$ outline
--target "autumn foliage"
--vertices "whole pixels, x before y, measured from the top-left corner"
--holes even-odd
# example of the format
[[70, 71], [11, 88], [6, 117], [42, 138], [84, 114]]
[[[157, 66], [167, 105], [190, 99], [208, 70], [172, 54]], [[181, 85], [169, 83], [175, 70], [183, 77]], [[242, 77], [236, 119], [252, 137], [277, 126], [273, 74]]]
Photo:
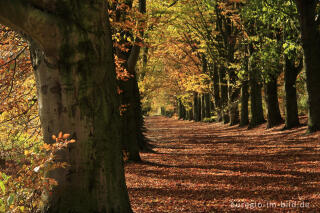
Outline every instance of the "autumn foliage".
[[69, 140], [70, 135], [59, 133], [58, 136], [53, 136], [55, 143], [51, 144], [42, 143], [40, 131], [40, 123], [38, 113], [38, 106], [35, 81], [31, 64], [28, 44], [23, 37], [10, 29], [0, 25], [0, 39], [1, 43], [0, 54], [0, 102], [0, 142], [0, 212], [36, 212], [41, 208], [45, 193], [49, 193], [53, 186], [58, 184], [54, 179], [46, 178], [46, 173], [51, 170], [61, 167], [67, 167], [65, 163], [59, 163], [54, 161], [55, 153], [76, 140]]

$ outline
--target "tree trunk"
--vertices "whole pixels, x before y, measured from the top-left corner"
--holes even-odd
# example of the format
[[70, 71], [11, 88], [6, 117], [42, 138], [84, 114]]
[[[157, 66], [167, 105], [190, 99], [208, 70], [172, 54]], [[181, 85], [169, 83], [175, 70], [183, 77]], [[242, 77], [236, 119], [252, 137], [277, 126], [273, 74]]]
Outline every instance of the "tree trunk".
[[217, 66], [214, 66], [213, 69], [213, 86], [214, 92], [213, 90], [214, 96], [214, 100], [216, 108], [217, 115], [217, 119], [220, 123], [222, 120], [222, 115], [221, 113], [222, 111], [220, 95], [220, 86], [219, 88], [220, 83], [219, 74]]
[[138, 105], [140, 104], [139, 95], [138, 98], [136, 93], [140, 94], [136, 89], [137, 83], [135, 73], [133, 73], [133, 77], [125, 81], [120, 81], [119, 83], [120, 87], [123, 92], [120, 94], [122, 107], [124, 105], [124, 109], [122, 109], [122, 114], [121, 118], [122, 122], [122, 137], [124, 148], [127, 152], [128, 161], [132, 161], [137, 162], [141, 161], [139, 152], [140, 148], [139, 143], [139, 134], [143, 134], [142, 132], [141, 125], [139, 121], [139, 113], [141, 113]]
[[244, 81], [242, 82], [241, 93], [241, 113], [240, 122], [240, 126], [245, 126], [249, 124], [248, 106], [249, 97], [248, 86], [248, 81]]
[[277, 78], [272, 76], [270, 76], [269, 82], [265, 83], [265, 97], [267, 108], [267, 128], [271, 128], [282, 123], [283, 121], [280, 112], [278, 99], [277, 84]]
[[44, 52], [35, 49], [31, 50], [37, 84], [40, 116], [41, 124], [45, 142], [52, 143], [51, 136], [60, 132], [69, 133], [77, 142], [69, 145], [67, 149], [60, 151], [56, 157], [56, 161], [67, 162], [70, 166], [65, 169], [61, 168], [52, 171], [47, 175], [57, 180], [58, 184], [51, 193], [48, 193], [43, 212], [52, 213], [62, 212], [67, 213], [75, 212], [80, 213], [95, 212], [99, 213], [124, 212], [131, 212], [125, 181], [121, 151], [119, 99], [118, 97], [112, 47], [111, 32], [107, 15], [107, 2], [100, 0], [89, 2], [72, 0], [60, 1], [21, 1], [1, 0], [0, 5], [0, 22], [19, 30], [33, 39]]
[[161, 108], [161, 114], [162, 116], [166, 116], [166, 111], [165, 107], [161, 107], [160, 110]]
[[320, 67], [320, 49], [318, 48], [320, 44], [319, 22], [316, 13], [316, 9], [318, 2], [316, 1], [296, 0], [297, 7], [300, 15], [301, 36], [302, 40], [302, 44], [304, 52], [304, 63], [306, 72], [308, 97], [308, 131], [312, 132], [320, 130], [320, 111], [318, 108], [320, 105], [320, 71], [319, 73]]
[[232, 92], [229, 103], [229, 108], [230, 126], [232, 126], [238, 124], [239, 124], [240, 120], [239, 115], [239, 109], [238, 100], [240, 91], [241, 90], [237, 88], [236, 87], [234, 92]]
[[251, 117], [249, 125], [249, 128], [252, 128], [265, 122], [265, 120], [263, 114], [262, 100], [261, 89], [261, 84], [258, 83], [258, 81], [257, 74], [252, 71], [250, 71], [250, 78], [249, 82], [250, 86], [250, 101], [251, 107], [250, 111], [251, 113]]
[[222, 120], [224, 123], [225, 124], [229, 123], [230, 119], [229, 120], [229, 115], [228, 110], [229, 112], [228, 105], [228, 86], [225, 74], [225, 70], [220, 67], [219, 72], [220, 92], [221, 90], [221, 108]]
[[201, 101], [201, 120], [204, 121], [202, 120], [206, 117], [205, 112], [205, 95], [203, 94], [202, 93], [200, 97]]
[[187, 120], [192, 121], [190, 120], [194, 120], [193, 117], [193, 109], [192, 108], [188, 110], [187, 113]]
[[[238, 104], [240, 92], [240, 88], [238, 88], [235, 86], [235, 82], [233, 74], [230, 74], [230, 81], [228, 89], [229, 95], [228, 105], [229, 110], [230, 126], [232, 126], [240, 123], [239, 115], [239, 108]], [[234, 71], [229, 71], [232, 72]], [[234, 82], [231, 82], [232, 81]]]
[[[122, 121], [124, 133], [123, 134], [123, 141], [124, 147], [128, 153], [128, 160], [137, 162], [141, 161], [139, 150], [148, 150], [147, 143], [146, 139], [143, 133], [144, 131], [144, 121], [142, 113], [140, 96], [135, 68], [138, 58], [140, 51], [140, 46], [136, 45], [132, 45], [126, 48], [130, 50], [123, 50], [116, 46], [116, 52], [117, 56], [121, 59], [122, 63], [121, 64], [123, 69], [127, 70], [131, 77], [125, 80], [121, 79], [119, 83], [120, 87], [122, 91], [121, 95], [121, 105], [125, 107], [125, 109], [122, 114]], [[116, 5], [114, 6], [117, 14], [116, 19], [117, 22], [123, 22], [128, 19], [127, 11], [118, 6], [119, 2], [115, 2]], [[145, 13], [146, 7], [145, 9], [146, 4], [145, 0], [139, 0], [139, 10], [141, 13]], [[119, 33], [124, 36], [132, 37], [132, 32], [127, 30], [123, 30]], [[129, 0], [124, 3], [130, 8], [132, 7], [133, 1]], [[127, 43], [126, 39], [122, 39], [120, 42], [122, 45]], [[140, 42], [142, 40], [138, 39], [136, 42]]]
[[[285, 125], [284, 129], [290, 129], [292, 128], [300, 125], [299, 121], [298, 112], [297, 100], [296, 81], [297, 76], [301, 70], [301, 66], [299, 67], [295, 67], [294, 61], [291, 61], [286, 55], [285, 57], [285, 69], [284, 73], [285, 73], [284, 79], [285, 83], [285, 108], [286, 114], [285, 121]], [[299, 64], [302, 65], [302, 61]]]
[[181, 119], [185, 120], [186, 118], [186, 111], [184, 106], [181, 100], [182, 99], [178, 99], [178, 118]]
[[208, 118], [212, 117], [210, 115], [211, 108], [210, 95], [209, 93], [205, 93], [203, 96], [204, 108], [204, 118]]
[[178, 97], [177, 101], [178, 105], [178, 118], [179, 120], [182, 119], [182, 104], [180, 99]]
[[198, 92], [198, 109], [199, 111], [198, 112], [200, 121], [202, 121], [203, 117], [202, 111], [203, 113], [202, 108], [202, 103], [203, 105], [202, 98], [202, 94], [199, 94]]
[[201, 108], [199, 106], [199, 101], [198, 94], [197, 92], [193, 92], [193, 119], [197, 122], [201, 121]]

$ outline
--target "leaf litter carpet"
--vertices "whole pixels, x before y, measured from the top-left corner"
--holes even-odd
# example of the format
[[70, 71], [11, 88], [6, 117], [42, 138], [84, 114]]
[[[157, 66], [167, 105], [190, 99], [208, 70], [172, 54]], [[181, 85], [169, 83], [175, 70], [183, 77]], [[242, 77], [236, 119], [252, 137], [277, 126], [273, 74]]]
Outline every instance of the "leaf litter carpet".
[[149, 213], [153, 212], [162, 213], [168, 212], [172, 213], [179, 212], [201, 213], [222, 212], [320, 212], [320, 157], [319, 153], [320, 145], [319, 133], [305, 135], [306, 125], [292, 130], [281, 131], [282, 126], [266, 130], [266, 124], [250, 130], [245, 127], [230, 126], [219, 123], [204, 123], [178, 120], [173, 118], [155, 116], [146, 118], [147, 136], [155, 147], [155, 153], [141, 153], [143, 163], [127, 163], [125, 167], [127, 185], [133, 211], [137, 213]]

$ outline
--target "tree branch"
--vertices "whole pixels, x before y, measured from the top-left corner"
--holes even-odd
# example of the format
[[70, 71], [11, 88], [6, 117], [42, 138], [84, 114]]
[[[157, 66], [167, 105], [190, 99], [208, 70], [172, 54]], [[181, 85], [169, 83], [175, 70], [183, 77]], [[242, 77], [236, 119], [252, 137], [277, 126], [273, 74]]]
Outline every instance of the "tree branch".
[[[45, 52], [47, 57], [53, 60], [57, 59], [58, 55], [57, 51], [61, 43], [62, 39], [58, 26], [60, 21], [59, 18], [53, 15], [46, 12], [45, 8], [37, 8], [30, 4], [30, 2], [19, 0], [0, 0], [0, 22], [7, 26], [12, 28], [17, 31], [22, 32], [28, 35], [38, 43], [42, 47]], [[35, 0], [31, 1], [34, 2], [38, 2]], [[38, 3], [43, 1], [39, 0]]]
[[167, 7], [169, 8], [175, 5], [178, 1], [179, 0], [176, 0]]

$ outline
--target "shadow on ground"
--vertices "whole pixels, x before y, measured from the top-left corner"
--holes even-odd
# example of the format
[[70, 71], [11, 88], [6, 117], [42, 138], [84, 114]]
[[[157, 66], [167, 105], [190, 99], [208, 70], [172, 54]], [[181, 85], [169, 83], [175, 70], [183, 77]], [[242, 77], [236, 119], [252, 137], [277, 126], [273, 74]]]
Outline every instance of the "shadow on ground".
[[127, 184], [133, 210], [137, 212], [188, 212], [192, 213], [200, 212], [320, 212], [320, 156], [319, 133], [305, 135], [306, 127], [303, 126], [292, 130], [281, 131], [281, 126], [266, 131], [265, 124], [253, 129], [234, 127], [217, 123], [212, 124], [183, 121], [161, 117], [148, 117], [145, 122], [148, 129], [147, 135], [153, 142], [156, 153], [142, 153], [143, 163], [126, 165], [126, 172]]

